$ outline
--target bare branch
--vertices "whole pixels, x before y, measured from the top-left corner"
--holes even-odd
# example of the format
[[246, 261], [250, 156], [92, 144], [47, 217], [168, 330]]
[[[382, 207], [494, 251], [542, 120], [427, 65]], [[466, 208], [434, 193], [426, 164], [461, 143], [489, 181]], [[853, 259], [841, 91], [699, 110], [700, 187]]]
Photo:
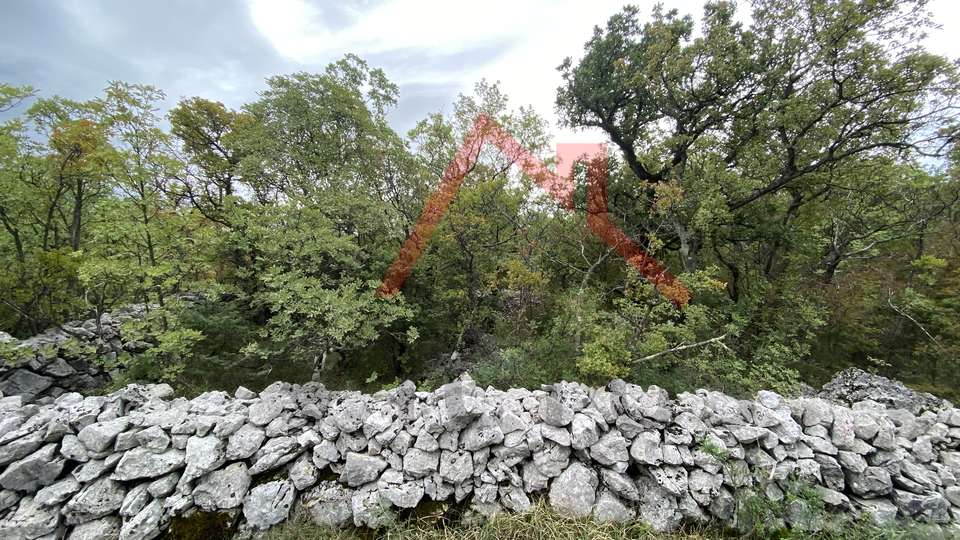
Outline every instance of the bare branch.
[[641, 358], [630, 363], [634, 364], [649, 361], [668, 354], [682, 351], [715, 343], [719, 343], [727, 337], [727, 334], [726, 334], [697, 343], [688, 345], [683, 345]]

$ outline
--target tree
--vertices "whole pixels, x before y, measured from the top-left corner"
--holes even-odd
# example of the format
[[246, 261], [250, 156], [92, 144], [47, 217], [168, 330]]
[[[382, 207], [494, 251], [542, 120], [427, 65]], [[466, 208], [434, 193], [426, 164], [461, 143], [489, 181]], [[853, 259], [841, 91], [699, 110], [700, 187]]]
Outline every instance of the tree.
[[732, 304], [718, 304], [712, 293], [694, 297], [694, 303], [713, 310], [695, 333], [680, 338], [676, 331], [694, 326], [690, 308], [673, 329], [647, 323], [638, 343], [638, 351], [663, 336], [675, 336], [659, 343], [661, 350], [726, 335], [746, 370], [758, 374], [800, 364], [816, 341], [816, 329], [827, 321], [817, 308], [824, 300], [816, 291], [825, 282], [834, 284], [843, 271], [860, 272], [860, 261], [886, 257], [919, 240], [956, 198], [929, 164], [942, 157], [954, 135], [959, 81], [955, 64], [925, 51], [920, 44], [923, 30], [931, 26], [924, 0], [906, 2], [827, 0], [753, 0], [752, 24], [736, 23], [734, 2], [707, 2], [699, 36], [694, 38], [694, 20], [656, 6], [650, 23], [639, 24], [637, 8], [627, 7], [594, 33], [579, 64], [567, 60], [559, 67], [565, 83], [558, 91], [557, 107], [565, 126], [601, 128], [618, 148], [633, 181], [619, 181], [611, 192], [612, 209], [638, 237], [644, 235], [665, 262], [683, 267], [682, 280], [697, 281], [695, 271], [702, 270], [722, 282]]
[[563, 122], [571, 127], [589, 126], [602, 128], [620, 149], [631, 171], [646, 185], [673, 182], [681, 189], [694, 194], [664, 216], [673, 226], [684, 271], [696, 270], [704, 237], [710, 234], [683, 217], [707, 210], [717, 223], [766, 198], [786, 191], [788, 198], [781, 215], [788, 223], [815, 192], [805, 189], [811, 179], [832, 165], [888, 151], [894, 154], [941, 155], [956, 107], [957, 71], [948, 61], [918, 48], [919, 32], [930, 25], [924, 10], [925, 0], [907, 2], [791, 1], [755, 0], [752, 26], [745, 29], [733, 19], [735, 6], [731, 1], [705, 4], [702, 37], [692, 38], [693, 20], [655, 7], [652, 21], [642, 26], [637, 21], [637, 9], [631, 6], [610, 19], [605, 30], [597, 28], [583, 59], [575, 67], [569, 59], [560, 66], [566, 85], [559, 89], [557, 104]]
[[[428, 306], [424, 311], [441, 313], [429, 331], [438, 333], [444, 341], [452, 341], [454, 358], [462, 352], [465, 337], [472, 333], [491, 334], [502, 319], [504, 304], [512, 304], [516, 295], [528, 304], [529, 287], [543, 280], [534, 260], [535, 240], [543, 226], [540, 213], [543, 203], [533, 189], [533, 183], [512, 172], [513, 163], [494, 146], [489, 144], [480, 149], [480, 154], [459, 188], [405, 288]], [[422, 183], [434, 189], [480, 114], [489, 116], [536, 156], [549, 152], [546, 122], [529, 108], [509, 109], [507, 96], [496, 85], [483, 80], [475, 85], [475, 96], [460, 95], [449, 118], [435, 112], [409, 132], [409, 136], [416, 148]], [[422, 199], [415, 214], [419, 215], [423, 204]], [[519, 335], [517, 321], [512, 326]]]
[[[48, 326], [73, 317], [82, 309], [77, 271], [88, 234], [99, 204], [108, 196], [109, 188], [104, 168], [110, 152], [107, 128], [97, 120], [97, 105], [91, 102], [81, 103], [55, 97], [37, 100], [26, 112], [26, 118], [11, 120], [5, 124], [1, 134], [3, 153], [0, 174], [0, 220], [13, 249], [4, 252], [15, 256], [4, 261], [2, 302], [12, 313], [4, 326], [16, 332], [38, 332]], [[14, 100], [25, 98], [29, 90], [21, 89], [6, 92]], [[30, 125], [36, 130], [37, 138], [28, 136]]]
[[[211, 161], [233, 180], [236, 173], [252, 193], [252, 205], [235, 202], [236, 215], [225, 220], [242, 228], [243, 238], [232, 238], [248, 262], [241, 270], [249, 286], [237, 292], [263, 315], [265, 340], [248, 348], [248, 352], [271, 362], [288, 357], [312, 359], [316, 378], [327, 375], [331, 355], [337, 353], [340, 359], [382, 338], [404, 343], [416, 336], [416, 330], [395, 328], [413, 315], [402, 299], [377, 299], [373, 293], [389, 262], [385, 249], [399, 234], [399, 218], [383, 179], [396, 180], [396, 164], [406, 160], [406, 147], [385, 121], [387, 108], [396, 103], [397, 88], [382, 73], [351, 54], [320, 74], [301, 73], [271, 78], [260, 99], [244, 107], [243, 122], [207, 106], [203, 122], [190, 121], [183, 107], [174, 117], [178, 129], [198, 163], [215, 148], [210, 140], [196, 146], [186, 129], [191, 123], [201, 125], [207, 134], [221, 133], [231, 121], [231, 138]], [[240, 166], [228, 165], [235, 156]], [[226, 178], [216, 185], [226, 188]]]

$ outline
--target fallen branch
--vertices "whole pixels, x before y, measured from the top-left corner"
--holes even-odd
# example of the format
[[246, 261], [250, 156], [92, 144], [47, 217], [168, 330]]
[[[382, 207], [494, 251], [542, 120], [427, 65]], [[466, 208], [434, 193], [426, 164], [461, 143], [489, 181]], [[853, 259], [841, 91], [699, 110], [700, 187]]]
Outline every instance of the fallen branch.
[[928, 331], [921, 323], [911, 316], [903, 309], [893, 304], [891, 298], [888, 296], [888, 303], [893, 310], [902, 316], [908, 319], [921, 329], [923, 333], [947, 355], [950, 356], [949, 351], [932, 335]]
[[727, 334], [723, 335], [690, 345], [683, 345], [641, 358], [632, 362], [634, 364], [655, 359], [661, 356], [694, 348], [720, 342], [726, 338]]

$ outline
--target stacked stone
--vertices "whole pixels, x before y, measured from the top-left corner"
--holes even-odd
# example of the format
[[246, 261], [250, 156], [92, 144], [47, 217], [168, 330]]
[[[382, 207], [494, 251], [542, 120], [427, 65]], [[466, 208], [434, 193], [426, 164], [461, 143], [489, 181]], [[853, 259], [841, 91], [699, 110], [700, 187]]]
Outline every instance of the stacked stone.
[[[476, 517], [528, 510], [535, 495], [544, 494], [555, 509], [568, 516], [618, 521], [639, 519], [665, 532], [685, 521], [719, 521], [734, 526], [748, 526], [740, 509], [751, 495], [789, 503], [780, 521], [764, 525], [818, 528], [867, 510], [881, 522], [904, 517], [954, 527], [960, 519], [960, 451], [960, 411], [950, 407], [918, 414], [864, 400], [847, 408], [816, 397], [788, 400], [768, 391], [749, 402], [706, 390], [671, 397], [656, 385], [646, 389], [617, 380], [601, 390], [566, 382], [536, 390], [480, 388], [466, 375], [434, 392], [417, 392], [412, 382], [371, 396], [355, 392], [330, 392], [317, 382], [300, 386], [276, 382], [259, 394], [240, 388], [233, 397], [213, 391], [191, 400], [176, 398], [168, 385], [130, 386], [108, 396], [61, 395], [53, 403], [24, 405], [21, 396], [0, 398], [0, 530], [21, 539], [153, 539], [177, 516], [200, 510], [225, 513], [248, 533], [266, 530], [302, 507], [320, 524], [377, 527], [391, 519], [397, 509], [413, 508], [425, 500], [463, 502]], [[808, 499], [787, 496], [800, 485], [814, 486], [827, 514], [812, 513]]]
[[[47, 403], [64, 394], [71, 392], [90, 393], [109, 384], [117, 372], [106, 370], [105, 365], [116, 370], [118, 357], [121, 352], [135, 353], [150, 345], [146, 343], [121, 339], [121, 326], [124, 321], [143, 318], [150, 308], [143, 304], [136, 304], [87, 320], [71, 321], [27, 339], [19, 340], [4, 332], [0, 332], [0, 346], [9, 351], [0, 360], [0, 393], [7, 396], [21, 396], [25, 402]], [[175, 298], [190, 304], [203, 303], [200, 293], [182, 293]]]

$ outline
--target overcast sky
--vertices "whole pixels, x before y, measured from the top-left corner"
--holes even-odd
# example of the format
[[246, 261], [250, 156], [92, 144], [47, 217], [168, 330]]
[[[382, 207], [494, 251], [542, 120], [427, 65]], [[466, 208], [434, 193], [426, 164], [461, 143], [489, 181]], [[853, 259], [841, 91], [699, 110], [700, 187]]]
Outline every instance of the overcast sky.
[[[167, 107], [174, 106], [181, 97], [197, 96], [222, 102], [233, 109], [256, 99], [268, 76], [304, 71], [321, 72], [327, 64], [353, 52], [385, 72], [390, 80], [400, 85], [400, 104], [388, 117], [395, 129], [403, 135], [418, 120], [442, 108], [449, 112], [459, 93], [470, 93], [478, 80], [499, 81], [512, 106], [529, 105], [556, 125], [552, 104], [561, 81], [556, 68], [566, 56], [578, 58], [595, 25], [602, 25], [628, 1], [623, 0], [559, 1], [487, 0], [483, 2], [452, 2], [448, 0], [169, 0], [146, 2], [127, 0], [4, 0], [0, 20], [0, 82], [37, 87], [41, 96], [59, 95], [83, 101], [98, 96], [109, 80], [156, 85], [168, 94]], [[960, 57], [960, 41], [950, 37], [960, 35], [960, 3], [956, 0], [931, 0], [930, 7], [943, 30], [932, 32], [927, 49], [954, 59]], [[703, 0], [673, 0], [666, 5], [701, 18]], [[600, 135], [571, 133], [552, 129], [559, 141], [602, 140]], [[653, 0], [634, 0], [644, 14], [649, 14]]]

